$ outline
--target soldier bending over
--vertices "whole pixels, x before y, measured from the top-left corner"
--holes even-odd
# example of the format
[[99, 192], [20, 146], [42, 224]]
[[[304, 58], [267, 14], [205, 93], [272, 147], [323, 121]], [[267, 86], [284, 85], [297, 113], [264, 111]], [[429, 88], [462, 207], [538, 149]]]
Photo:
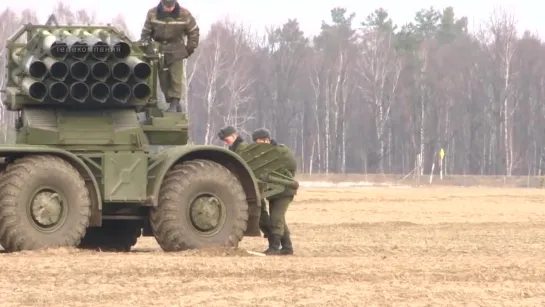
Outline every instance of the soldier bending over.
[[[283, 193], [268, 198], [269, 204], [271, 233], [268, 235], [269, 247], [264, 253], [268, 255], [289, 255], [293, 254], [293, 248], [290, 236], [290, 232], [285, 219], [285, 215], [290, 204], [293, 200], [297, 191], [287, 187]], [[252, 135], [253, 140], [257, 143], [266, 143], [278, 146], [287, 153], [289, 154], [291, 164], [280, 172], [284, 175], [291, 178], [294, 178], [297, 166], [296, 160], [288, 147], [282, 144], [278, 144], [275, 140], [271, 139], [270, 132], [266, 129], [262, 128], [254, 131]], [[262, 217], [263, 215], [263, 208], [262, 210]]]
[[[235, 128], [231, 126], [227, 126], [218, 131], [218, 136], [225, 144], [229, 146], [229, 150], [230, 150], [236, 153], [239, 152], [248, 146], [249, 144], [244, 141], [242, 137], [239, 136]], [[267, 210], [267, 206], [265, 200], [261, 200], [261, 213], [259, 223], [260, 230], [263, 232], [265, 238], [269, 238], [271, 231], [269, 216]]]
[[237, 130], [232, 126], [226, 126], [219, 131], [218, 134], [219, 139], [223, 141], [225, 144], [229, 146], [229, 150], [230, 150], [236, 153], [242, 150], [248, 146], [250, 145], [246, 142], [245, 142], [243, 138], [239, 136]]

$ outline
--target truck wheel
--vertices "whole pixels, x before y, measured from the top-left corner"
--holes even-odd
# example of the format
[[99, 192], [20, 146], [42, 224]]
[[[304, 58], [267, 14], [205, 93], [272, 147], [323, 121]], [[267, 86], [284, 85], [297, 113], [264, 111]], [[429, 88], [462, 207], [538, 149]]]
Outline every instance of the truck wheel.
[[104, 220], [102, 226], [103, 227], [94, 227], [88, 228], [86, 233], [78, 247], [82, 249], [88, 249], [109, 252], [129, 252], [132, 246], [136, 245], [138, 239], [141, 235], [142, 231], [142, 226], [140, 222], [118, 220], [114, 221], [110, 220]]
[[245, 194], [241, 185], [236, 176], [223, 166], [215, 162], [204, 160], [192, 160], [183, 163], [174, 165], [167, 173], [161, 186], [157, 207], [152, 208], [150, 215], [150, 224], [156, 239], [163, 250], [168, 252], [211, 247], [236, 247], [242, 238], [247, 226], [248, 216], [248, 206]]
[[39, 156], [34, 155], [21, 158], [8, 165], [0, 180], [0, 244], [9, 252], [40, 249], [49, 247], [72, 246], [77, 246], [84, 235], [88, 226], [91, 213], [91, 200], [83, 178], [75, 168], [61, 158], [47, 155]]

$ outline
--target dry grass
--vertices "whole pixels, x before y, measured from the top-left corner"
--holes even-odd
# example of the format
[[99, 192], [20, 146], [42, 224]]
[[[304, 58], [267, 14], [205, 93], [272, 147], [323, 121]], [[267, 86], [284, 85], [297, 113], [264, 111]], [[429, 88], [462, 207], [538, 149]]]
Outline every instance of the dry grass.
[[[545, 191], [527, 189], [449, 188], [396, 189], [392, 188], [354, 188], [350, 189], [307, 189], [300, 192], [288, 215], [297, 254], [292, 257], [254, 257], [239, 251], [214, 250], [167, 254], [160, 251], [152, 238], [142, 238], [133, 253], [117, 254], [64, 250], [0, 255], [3, 273], [0, 277], [2, 306], [282, 306], [544, 306], [545, 301], [545, 258], [544, 209]], [[267, 242], [259, 238], [246, 238], [241, 244], [240, 249], [262, 250]]]
[[419, 181], [413, 174], [342, 174], [331, 173], [327, 174], [298, 174], [296, 178], [300, 181], [309, 181], [314, 182], [321, 181], [339, 183], [345, 183], [350, 182], [380, 185], [389, 184], [428, 186], [459, 186], [474, 187], [478, 186], [485, 187], [498, 187], [537, 188], [541, 187], [544, 176], [492, 176], [486, 175], [482, 176], [478, 175], [451, 175], [445, 176], [441, 181], [438, 172], [433, 176], [433, 180], [431, 184], [429, 182], [429, 174], [422, 176]]

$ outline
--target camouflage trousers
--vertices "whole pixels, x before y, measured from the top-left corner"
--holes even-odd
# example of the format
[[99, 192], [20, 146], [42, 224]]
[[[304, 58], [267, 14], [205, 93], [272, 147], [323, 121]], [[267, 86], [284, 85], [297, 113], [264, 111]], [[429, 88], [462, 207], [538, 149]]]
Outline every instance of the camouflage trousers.
[[181, 99], [185, 97], [186, 90], [186, 86], [184, 78], [184, 67], [183, 60], [175, 60], [167, 65], [161, 64], [159, 67], [159, 71], [158, 76], [161, 89], [167, 100], [167, 102], [170, 98]]
[[271, 225], [270, 218], [267, 208], [267, 204], [265, 200], [263, 198], [261, 201], [261, 210], [259, 222], [259, 227], [265, 237], [268, 237], [271, 233], [272, 229]]
[[285, 218], [286, 213], [290, 203], [294, 200], [294, 196], [283, 196], [285, 197], [276, 198], [269, 201], [270, 221], [271, 229], [271, 233], [277, 235], [282, 236], [290, 234]]

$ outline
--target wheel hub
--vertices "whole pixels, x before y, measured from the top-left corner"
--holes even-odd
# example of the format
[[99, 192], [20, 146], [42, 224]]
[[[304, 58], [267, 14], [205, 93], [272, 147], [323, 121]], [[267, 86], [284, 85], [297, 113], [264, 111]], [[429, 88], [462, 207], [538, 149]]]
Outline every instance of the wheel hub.
[[61, 197], [58, 193], [48, 190], [42, 190], [36, 194], [31, 203], [31, 216], [34, 222], [39, 226], [45, 228], [50, 228], [54, 226], [60, 222], [62, 216], [63, 210], [63, 201]]
[[203, 232], [210, 232], [214, 230], [220, 226], [222, 220], [222, 216], [224, 212], [223, 204], [219, 199], [211, 195], [202, 195], [197, 198], [192, 202], [190, 210], [190, 215], [191, 221], [193, 225], [198, 231]]

